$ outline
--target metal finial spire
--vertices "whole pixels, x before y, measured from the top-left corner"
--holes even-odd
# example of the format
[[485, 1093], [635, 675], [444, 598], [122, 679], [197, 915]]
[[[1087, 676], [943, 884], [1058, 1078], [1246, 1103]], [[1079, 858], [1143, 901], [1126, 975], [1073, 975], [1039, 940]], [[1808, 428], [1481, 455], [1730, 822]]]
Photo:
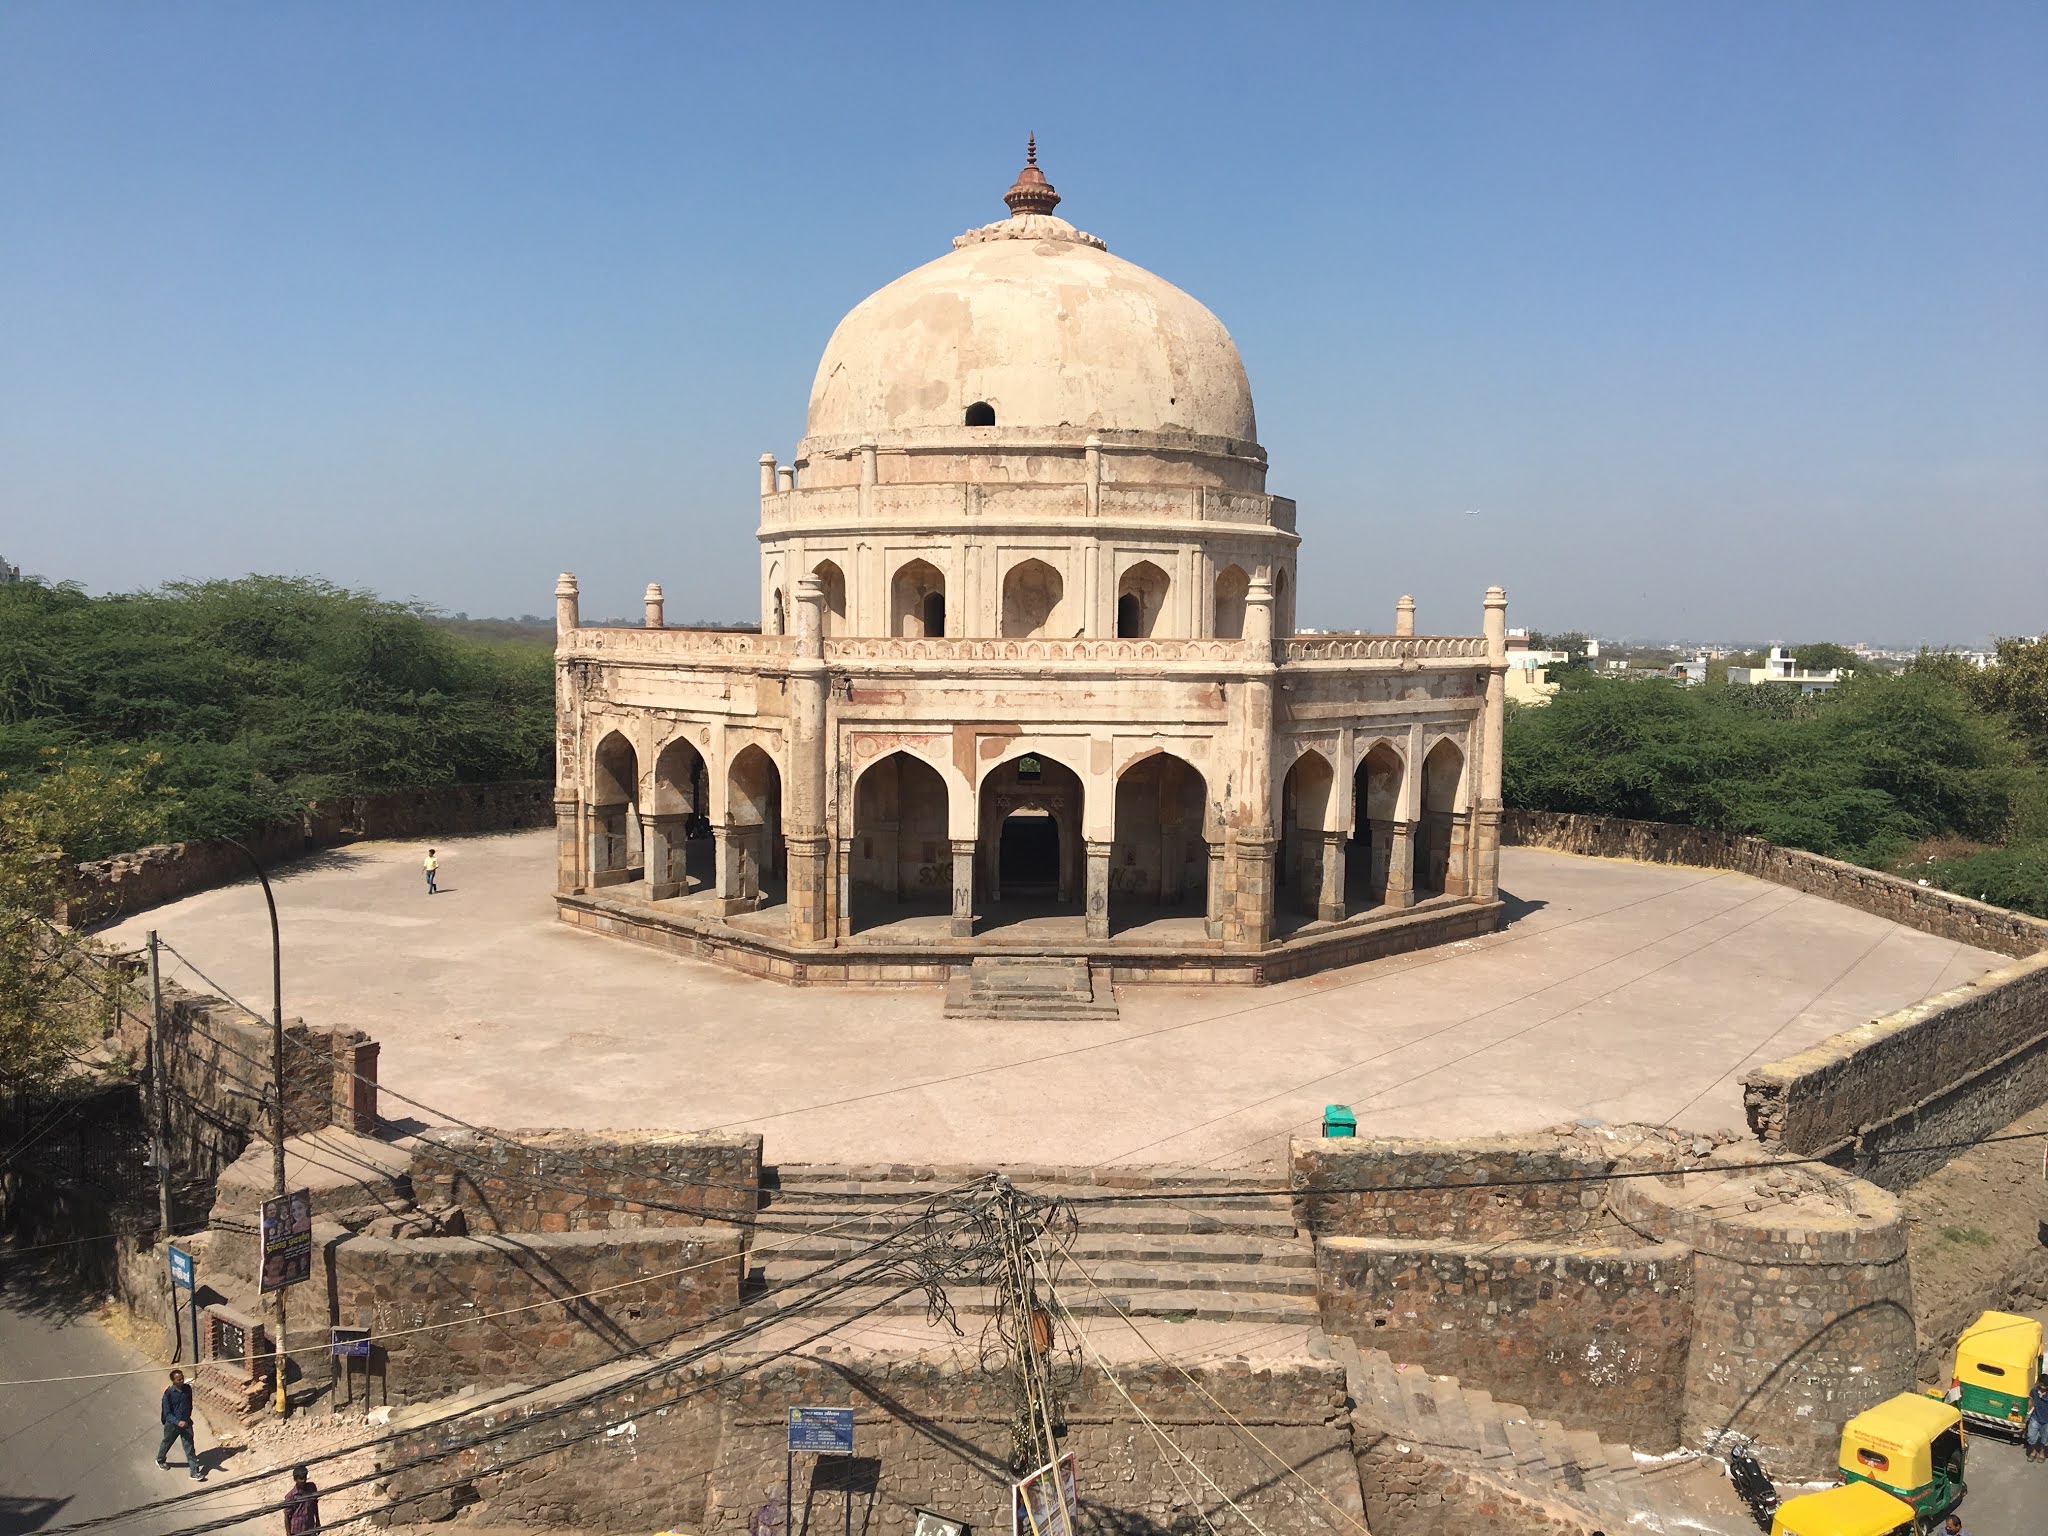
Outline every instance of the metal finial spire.
[[1035, 131], [1027, 138], [1027, 162], [1004, 199], [1014, 215], [1031, 214], [1051, 214], [1061, 199], [1036, 163]]
[[1028, 134], [1027, 143], [1027, 166], [1036, 166], [1035, 131]]

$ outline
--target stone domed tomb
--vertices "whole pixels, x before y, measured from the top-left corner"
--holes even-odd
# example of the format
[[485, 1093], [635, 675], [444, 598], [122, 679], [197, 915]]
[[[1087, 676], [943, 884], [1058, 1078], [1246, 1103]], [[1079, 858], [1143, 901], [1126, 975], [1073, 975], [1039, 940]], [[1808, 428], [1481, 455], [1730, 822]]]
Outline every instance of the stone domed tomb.
[[796, 981], [939, 981], [977, 957], [1020, 953], [1081, 958], [1119, 980], [1265, 981], [1494, 928], [1505, 651], [1505, 594], [1488, 590], [1480, 635], [1418, 636], [1404, 597], [1391, 635], [1294, 633], [1295, 504], [1269, 493], [1247, 375], [1227, 330], [1201, 303], [1063, 220], [1033, 149], [999, 220], [856, 305], [826, 343], [793, 462], [760, 457], [760, 632], [667, 628], [659, 586], [649, 586], [645, 627], [582, 626], [573, 576], [558, 583], [558, 907], [565, 920]]

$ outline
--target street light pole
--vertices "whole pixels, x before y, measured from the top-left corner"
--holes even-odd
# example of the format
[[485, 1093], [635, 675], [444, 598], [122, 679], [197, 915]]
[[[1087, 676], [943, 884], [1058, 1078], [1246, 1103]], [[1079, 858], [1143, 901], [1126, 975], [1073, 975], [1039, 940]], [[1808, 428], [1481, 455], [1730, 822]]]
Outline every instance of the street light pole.
[[[224, 839], [247, 859], [263, 890], [269, 918], [273, 964], [272, 1060], [273, 1074], [271, 1112], [273, 1152], [273, 1194], [280, 1199], [287, 1193], [284, 1043], [281, 991], [281, 943], [274, 895], [259, 861], [250, 849], [236, 839]], [[277, 1318], [275, 1412], [282, 1417], [287, 1411], [286, 1379], [287, 1374], [285, 1286], [280, 1285], [274, 1293]]]

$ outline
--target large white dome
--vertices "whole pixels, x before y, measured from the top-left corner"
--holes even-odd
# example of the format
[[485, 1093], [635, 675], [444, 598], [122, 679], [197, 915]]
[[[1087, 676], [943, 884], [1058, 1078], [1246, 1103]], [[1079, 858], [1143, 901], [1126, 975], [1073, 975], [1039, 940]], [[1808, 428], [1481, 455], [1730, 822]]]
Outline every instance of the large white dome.
[[1012, 218], [958, 237], [954, 250], [892, 282], [857, 306], [839, 324], [825, 349], [811, 391], [806, 435], [809, 440], [878, 440], [907, 431], [968, 425], [970, 406], [992, 407], [996, 428], [1185, 434], [1256, 444], [1256, 426], [1249, 384], [1238, 351], [1221, 322], [1197, 300], [1147, 270], [1108, 253], [1102, 242], [1049, 213], [1055, 196], [1033, 165], [1011, 193]]

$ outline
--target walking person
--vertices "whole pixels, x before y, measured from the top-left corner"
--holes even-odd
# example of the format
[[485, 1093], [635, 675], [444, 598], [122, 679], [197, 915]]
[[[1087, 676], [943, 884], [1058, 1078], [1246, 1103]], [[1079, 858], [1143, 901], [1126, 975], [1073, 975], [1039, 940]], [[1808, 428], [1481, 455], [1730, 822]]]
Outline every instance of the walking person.
[[2037, 1375], [2037, 1380], [2030, 1392], [2025, 1429], [2026, 1454], [2030, 1461], [2048, 1461], [2048, 1374]]
[[423, 865], [427, 892], [430, 896], [437, 893], [437, 883], [438, 861], [435, 849], [429, 847]]
[[298, 1463], [291, 1470], [293, 1487], [286, 1497], [284, 1511], [286, 1536], [312, 1536], [322, 1528], [318, 1501], [319, 1489], [310, 1479], [307, 1466]]
[[193, 1394], [182, 1370], [174, 1369], [169, 1372], [169, 1383], [160, 1400], [160, 1418], [163, 1432], [155, 1463], [161, 1469], [168, 1469], [167, 1454], [174, 1441], [182, 1441], [189, 1476], [195, 1480], [203, 1480], [204, 1474], [195, 1450], [193, 1423]]

